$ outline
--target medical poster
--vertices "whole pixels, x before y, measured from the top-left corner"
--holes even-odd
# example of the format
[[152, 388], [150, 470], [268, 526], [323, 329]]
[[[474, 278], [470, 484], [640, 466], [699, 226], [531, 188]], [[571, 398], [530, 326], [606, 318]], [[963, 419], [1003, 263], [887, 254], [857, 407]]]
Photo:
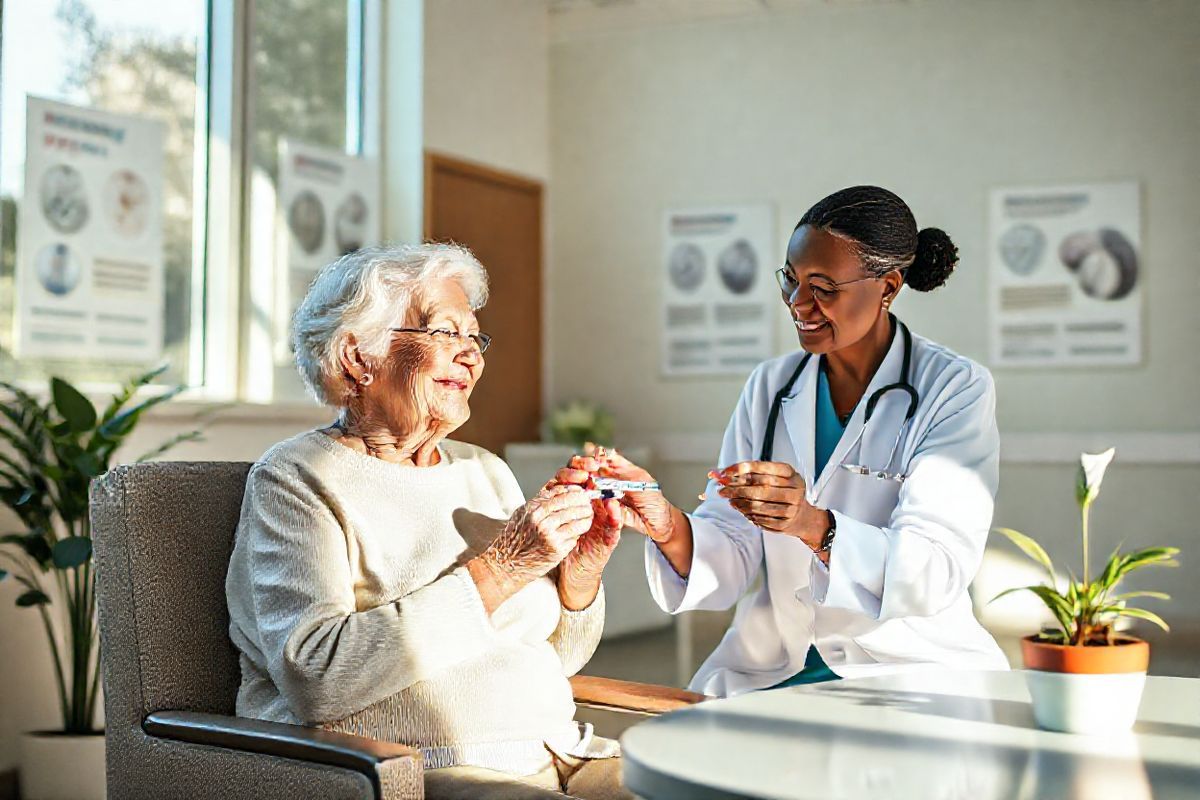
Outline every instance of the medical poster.
[[991, 348], [992, 365], [1036, 367], [1129, 365], [1142, 361], [1141, 313], [1143, 272], [1139, 186], [1134, 182], [1027, 189], [997, 189], [991, 193], [989, 237]]
[[754, 366], [773, 355], [771, 308], [779, 302], [779, 290], [772, 272], [780, 265], [773, 253], [773, 209], [769, 204], [720, 208], [667, 210], [664, 219], [664, 241], [662, 269], [661, 370], [664, 377], [746, 375]]
[[379, 165], [375, 161], [348, 155], [338, 150], [313, 146], [285, 139], [280, 141], [277, 214], [276, 325], [276, 358], [281, 362], [289, 362], [291, 355], [288, 334], [292, 315], [319, 270], [342, 255], [379, 242], [381, 226], [379, 210]]
[[163, 348], [164, 302], [163, 201], [165, 127], [160, 121], [109, 113], [28, 96], [24, 187], [18, 222], [14, 345], [18, 357], [87, 359], [108, 362], [147, 363], [161, 358]]

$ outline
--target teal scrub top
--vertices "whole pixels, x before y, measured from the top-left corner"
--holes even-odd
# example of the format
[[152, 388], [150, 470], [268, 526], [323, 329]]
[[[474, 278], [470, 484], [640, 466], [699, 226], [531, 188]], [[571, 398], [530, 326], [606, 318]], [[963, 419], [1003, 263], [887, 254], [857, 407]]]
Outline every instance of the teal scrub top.
[[[815, 420], [815, 475], [819, 476], [826, 466], [845, 429], [845, 425], [839, 419], [834, 406], [823, 361], [819, 370]], [[804, 667], [799, 673], [770, 688], [809, 684], [840, 679], [825, 663], [814, 646], [810, 645]]]

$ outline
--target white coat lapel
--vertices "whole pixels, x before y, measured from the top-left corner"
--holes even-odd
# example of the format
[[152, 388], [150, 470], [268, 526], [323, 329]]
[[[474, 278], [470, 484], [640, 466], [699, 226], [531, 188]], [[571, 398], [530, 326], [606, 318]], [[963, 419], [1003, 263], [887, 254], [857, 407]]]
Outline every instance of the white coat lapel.
[[[811, 489], [814, 483], [815, 447], [815, 414], [819, 357], [810, 359], [789, 396], [784, 398], [781, 408], [780, 416], [795, 455], [796, 461], [794, 465], [805, 481], [805, 485]], [[780, 454], [775, 453], [775, 461], [781, 461]]]
[[[866, 409], [870, 398], [876, 391], [901, 379], [904, 350], [904, 333], [897, 328], [888, 351], [856, 407], [826, 467], [818, 478], [812, 498], [819, 496], [848, 457], [852, 455], [862, 439], [861, 455], [865, 452], [875, 453], [877, 439], [890, 437], [888, 444], [889, 448], [898, 428], [891, 420], [892, 414], [885, 413], [897, 406], [901, 408], [900, 417], [901, 423], [908, 399], [907, 393], [897, 390], [882, 395], [874, 411], [870, 426], [864, 431]], [[815, 411], [809, 430], [809, 438], [815, 441]]]

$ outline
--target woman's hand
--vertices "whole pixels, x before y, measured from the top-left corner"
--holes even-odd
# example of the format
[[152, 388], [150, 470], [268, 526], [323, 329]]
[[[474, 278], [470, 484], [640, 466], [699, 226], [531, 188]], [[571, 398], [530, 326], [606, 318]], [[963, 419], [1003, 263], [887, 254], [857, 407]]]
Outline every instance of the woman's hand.
[[599, 590], [603, 571], [619, 541], [622, 524], [619, 503], [614, 499], [592, 501], [594, 513], [591, 528], [581, 536], [559, 566], [557, 585], [561, 602], [567, 609], [578, 610], [588, 607], [594, 599]]
[[[608, 501], [607, 507], [614, 508], [619, 517], [617, 528], [630, 527], [653, 540], [679, 576], [686, 578], [690, 571], [692, 552], [691, 526], [686, 515], [668, 502], [662, 492], [626, 492], [619, 501]], [[589, 445], [584, 456], [573, 456], [566, 467], [559, 470], [549, 485], [569, 484], [590, 487], [595, 476], [642, 482], [656, 482], [652, 475], [614, 450]]]
[[[675, 515], [673, 507], [660, 490], [647, 492], [625, 492], [618, 504], [622, 525], [632, 528], [661, 544], [671, 538], [674, 529]], [[566, 471], [560, 470], [560, 476], [572, 470], [585, 470], [593, 475], [620, 480], [644, 482], [656, 482], [654, 477], [646, 470], [630, 461], [616, 450], [594, 446], [587, 455], [573, 457]]]
[[577, 486], [558, 485], [547, 487], [513, 514], [501, 533], [486, 550], [466, 564], [479, 589], [489, 613], [531, 581], [547, 574], [571, 553], [580, 537], [589, 531], [593, 525], [594, 513], [591, 502], [583, 489]]
[[806, 484], [790, 464], [777, 462], [749, 461], [735, 464], [709, 474], [720, 484], [719, 496], [727, 499], [733, 508], [743, 514], [750, 522], [765, 530], [798, 537], [815, 550], [819, 548], [831, 521], [829, 512], [812, 506], [806, 499]]

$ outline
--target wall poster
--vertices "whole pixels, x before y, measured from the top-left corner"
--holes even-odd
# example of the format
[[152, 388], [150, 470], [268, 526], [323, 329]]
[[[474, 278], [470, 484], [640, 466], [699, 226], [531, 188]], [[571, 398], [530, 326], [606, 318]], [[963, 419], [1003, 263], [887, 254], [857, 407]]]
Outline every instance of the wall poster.
[[135, 363], [154, 362], [163, 352], [164, 302], [163, 199], [165, 126], [159, 121], [74, 106], [30, 96], [27, 100], [26, 160], [18, 226], [14, 347], [18, 358], [59, 358]]
[[1144, 267], [1141, 254], [1139, 185], [1133, 182], [1041, 188], [997, 189], [991, 193], [989, 237], [991, 354], [992, 365], [1036, 367], [1132, 365], [1142, 359], [1141, 313]]
[[779, 265], [773, 254], [773, 209], [769, 204], [720, 208], [667, 210], [664, 219], [661, 330], [661, 371], [664, 377], [746, 375], [754, 366], [774, 355], [771, 309], [779, 300], [779, 289], [772, 273]]
[[289, 335], [291, 317], [320, 269], [343, 255], [380, 241], [381, 223], [379, 209], [379, 164], [373, 160], [347, 155], [342, 151], [281, 139], [279, 156], [276, 292], [276, 359], [283, 364], [291, 359]]

